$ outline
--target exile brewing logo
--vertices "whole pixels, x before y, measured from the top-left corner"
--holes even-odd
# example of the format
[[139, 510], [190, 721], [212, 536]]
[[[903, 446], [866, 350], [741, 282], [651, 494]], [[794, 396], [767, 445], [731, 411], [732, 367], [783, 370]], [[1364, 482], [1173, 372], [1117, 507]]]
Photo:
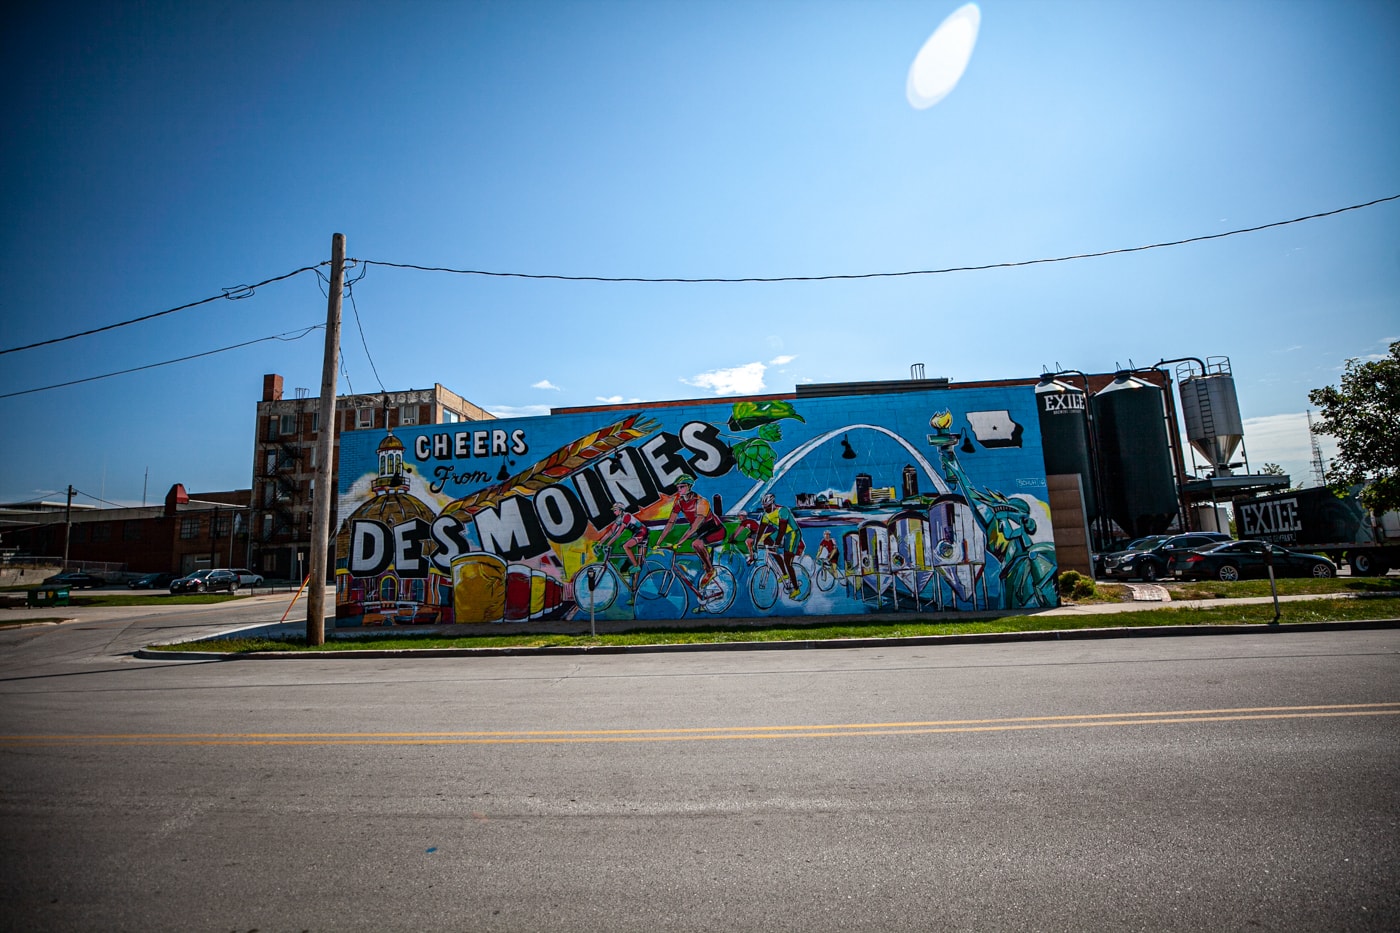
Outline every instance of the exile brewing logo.
[[1041, 395], [1044, 402], [1044, 412], [1051, 413], [1081, 411], [1085, 410], [1085, 394], [1078, 392], [1048, 392]]
[[1244, 539], [1257, 538], [1285, 544], [1294, 540], [1297, 532], [1303, 530], [1299, 516], [1298, 501], [1295, 497], [1263, 501], [1238, 503], [1239, 535]]

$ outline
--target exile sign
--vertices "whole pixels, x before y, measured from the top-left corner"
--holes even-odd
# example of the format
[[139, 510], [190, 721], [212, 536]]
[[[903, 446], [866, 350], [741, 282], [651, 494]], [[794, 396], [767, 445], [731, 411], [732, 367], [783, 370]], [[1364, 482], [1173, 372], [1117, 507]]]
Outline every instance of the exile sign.
[[1277, 542], [1293, 540], [1297, 532], [1303, 529], [1299, 517], [1298, 501], [1295, 497], [1261, 502], [1240, 502], [1238, 512], [1241, 526], [1239, 532], [1241, 538], [1258, 538]]

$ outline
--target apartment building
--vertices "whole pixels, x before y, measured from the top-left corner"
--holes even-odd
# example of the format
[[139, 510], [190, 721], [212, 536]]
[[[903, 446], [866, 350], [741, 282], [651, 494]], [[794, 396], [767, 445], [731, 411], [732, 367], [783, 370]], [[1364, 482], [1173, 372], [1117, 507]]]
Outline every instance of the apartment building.
[[[293, 398], [284, 397], [283, 376], [275, 374], [264, 375], [262, 398], [257, 405], [254, 451], [249, 563], [267, 577], [301, 579], [310, 568], [312, 501], [316, 494], [315, 481], [320, 402], [305, 389], [293, 389]], [[337, 396], [335, 413], [337, 436], [334, 448], [338, 459], [340, 433], [410, 426], [493, 420], [495, 416], [438, 383], [433, 388]], [[336, 464], [333, 460], [331, 496], [335, 497]], [[337, 527], [333, 497], [331, 528]]]

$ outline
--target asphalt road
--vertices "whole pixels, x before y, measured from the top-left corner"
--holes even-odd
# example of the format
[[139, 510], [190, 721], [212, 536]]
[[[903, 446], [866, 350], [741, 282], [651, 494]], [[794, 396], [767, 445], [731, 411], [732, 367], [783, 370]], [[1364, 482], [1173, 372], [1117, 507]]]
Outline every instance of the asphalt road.
[[1396, 930], [1400, 918], [1400, 630], [836, 650], [391, 660], [141, 661], [129, 656], [142, 643], [215, 629], [240, 614], [266, 617], [273, 605], [112, 612], [67, 625], [0, 632], [0, 930], [1193, 930]]

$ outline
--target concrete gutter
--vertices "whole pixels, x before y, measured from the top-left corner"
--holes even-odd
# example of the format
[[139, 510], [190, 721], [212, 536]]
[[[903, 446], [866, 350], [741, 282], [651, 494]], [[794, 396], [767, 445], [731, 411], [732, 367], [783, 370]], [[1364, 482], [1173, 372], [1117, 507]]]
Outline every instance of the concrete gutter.
[[[354, 649], [344, 650], [230, 653], [201, 651], [157, 651], [143, 648], [134, 654], [140, 659], [159, 660], [381, 659], [411, 657], [484, 657], [721, 651], [796, 650], [923, 646], [1156, 637], [1228, 635], [1387, 629], [1400, 628], [1400, 618], [1334, 622], [1131, 626], [994, 633], [975, 633], [925, 636], [718, 642], [698, 644], [531, 646], [400, 649]], [[1108, 615], [1160, 608], [1160, 604], [1137, 602], [1072, 605], [1041, 611], [955, 613], [939, 616], [941, 621], [960, 622], [1012, 617]], [[588, 634], [588, 621], [569, 623], [496, 624], [489, 627], [492, 634]], [[225, 632], [219, 638], [234, 635], [276, 637], [303, 635], [305, 622], [298, 623], [247, 626]], [[1192, 600], [1172, 604], [1180, 608], [1217, 608], [1235, 605], [1272, 604], [1272, 597], [1250, 597], [1235, 599]], [[830, 624], [910, 621], [908, 613], [821, 617]], [[598, 623], [598, 634], [616, 634], [639, 627], [635, 622]], [[648, 628], [696, 628], [696, 619], [648, 622]], [[1324, 594], [1279, 597], [1279, 603], [1346, 597], [1350, 594]], [[392, 635], [443, 631], [442, 627], [401, 627], [383, 633]], [[378, 637], [382, 629], [360, 633], [366, 638]], [[796, 621], [807, 617], [782, 617]]]

